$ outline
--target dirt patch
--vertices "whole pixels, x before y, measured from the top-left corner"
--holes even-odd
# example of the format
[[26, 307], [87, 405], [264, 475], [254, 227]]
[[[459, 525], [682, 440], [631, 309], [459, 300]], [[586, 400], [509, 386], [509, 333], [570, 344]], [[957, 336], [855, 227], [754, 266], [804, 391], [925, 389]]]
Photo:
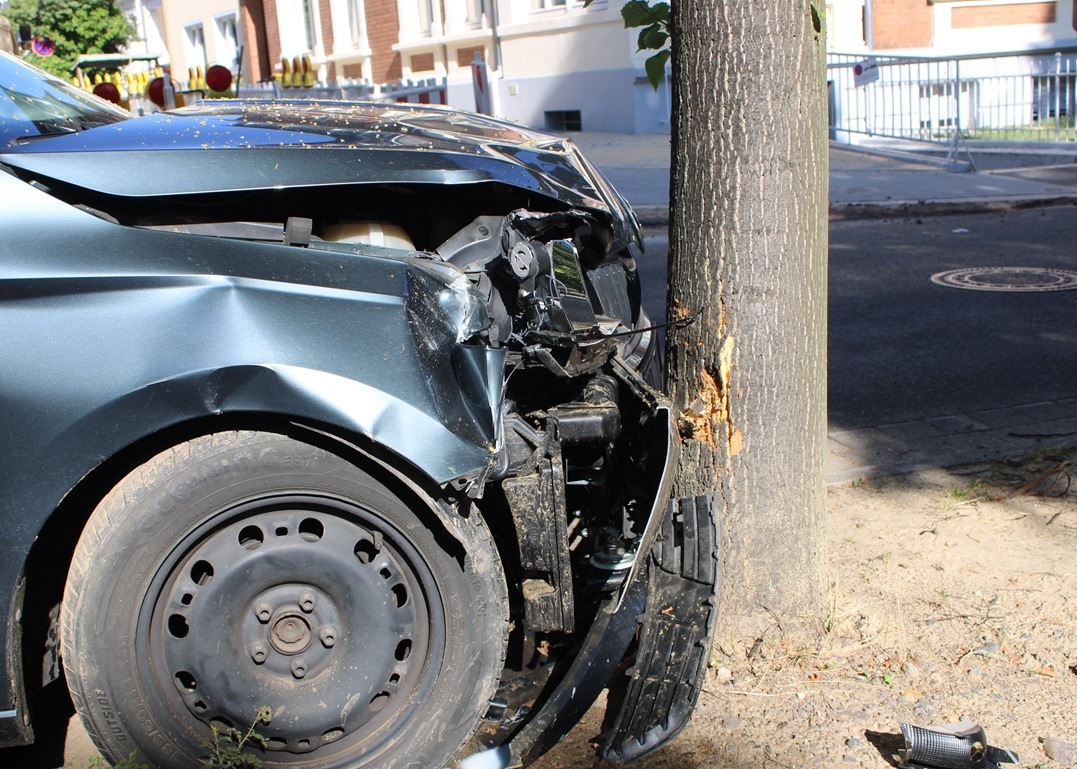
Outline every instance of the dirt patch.
[[[1017, 751], [1023, 766], [1061, 766], [1047, 758], [1041, 741], [1050, 736], [1077, 743], [1077, 482], [1070, 489], [1066, 472], [1077, 474], [1077, 452], [1041, 454], [1023, 463], [982, 465], [955, 472], [934, 471], [830, 487], [828, 531], [831, 586], [828, 612], [811, 618], [770, 616], [735, 630], [719, 631], [704, 692], [689, 728], [674, 743], [637, 766], [676, 769], [834, 766], [887, 767], [900, 743], [898, 724], [903, 721], [924, 725], [973, 719], [985, 727], [990, 743]], [[585, 742], [598, 733], [602, 713], [595, 707], [582, 725], [538, 765], [546, 769], [615, 766], [595, 759]], [[1036, 487], [1013, 493], [1042, 476]]]

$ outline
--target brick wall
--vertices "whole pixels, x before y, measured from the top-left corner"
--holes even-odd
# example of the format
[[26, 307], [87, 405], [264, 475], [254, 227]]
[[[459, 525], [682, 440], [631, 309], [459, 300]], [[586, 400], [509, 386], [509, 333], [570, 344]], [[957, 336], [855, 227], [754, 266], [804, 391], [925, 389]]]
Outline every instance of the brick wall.
[[271, 71], [277, 72], [282, 53], [280, 40], [279, 25], [275, 0], [263, 0], [262, 4], [264, 10], [267, 45], [267, 57]]
[[952, 9], [951, 28], [956, 29], [1023, 24], [1050, 24], [1055, 22], [1057, 17], [1056, 2], [1042, 2], [1038, 3], [956, 7]]
[[330, 0], [319, 0], [318, 4], [320, 20], [320, 30], [324, 53], [327, 56], [333, 53], [334, 40], [331, 13], [330, 4]]
[[924, 47], [931, 45], [933, 38], [933, 9], [927, 0], [869, 0], [872, 4], [872, 14], [873, 48], [882, 50]]
[[396, 0], [368, 0], [365, 4], [368, 39], [372, 54], [372, 78], [375, 83], [393, 82], [400, 79], [402, 74], [400, 54], [392, 50], [392, 45], [398, 41], [399, 31], [399, 21]]
[[478, 46], [474, 47], [466, 47], [457, 49], [457, 63], [460, 68], [469, 68], [477, 53], [480, 60], [485, 61], [485, 51], [483, 46]]
[[[269, 56], [266, 31], [265, 13], [262, 0], [242, 0], [239, 4], [239, 22], [244, 49], [242, 66], [243, 70], [242, 75], [244, 82], [264, 81], [271, 78], [273, 61]], [[275, 14], [275, 5], [272, 10]]]
[[410, 56], [410, 69], [414, 72], [426, 72], [434, 70], [434, 56], [432, 52]]

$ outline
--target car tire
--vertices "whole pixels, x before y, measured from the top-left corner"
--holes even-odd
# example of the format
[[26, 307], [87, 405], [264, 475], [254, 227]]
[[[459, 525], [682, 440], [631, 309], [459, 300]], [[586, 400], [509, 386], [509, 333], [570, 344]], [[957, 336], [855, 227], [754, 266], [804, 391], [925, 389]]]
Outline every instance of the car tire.
[[489, 532], [479, 515], [459, 516], [449, 528], [416, 497], [327, 450], [274, 433], [230, 432], [200, 437], [164, 451], [129, 474], [93, 511], [78, 544], [66, 586], [62, 612], [63, 663], [75, 705], [94, 743], [115, 763], [133, 753], [153, 767], [199, 767], [212, 757], [213, 730], [247, 729], [262, 707], [272, 710], [271, 722], [255, 727], [267, 744], [256, 751], [266, 768], [444, 767], [472, 731], [494, 693], [504, 660], [508, 609], [504, 574]]

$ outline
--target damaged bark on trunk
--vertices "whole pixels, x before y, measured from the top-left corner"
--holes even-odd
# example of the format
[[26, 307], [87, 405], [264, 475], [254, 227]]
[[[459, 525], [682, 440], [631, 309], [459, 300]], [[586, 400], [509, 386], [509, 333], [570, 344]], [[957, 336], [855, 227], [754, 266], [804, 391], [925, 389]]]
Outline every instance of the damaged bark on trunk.
[[827, 132], [824, 22], [807, 0], [681, 0], [673, 6], [673, 148], [668, 315], [674, 321], [703, 308], [698, 322], [670, 332], [667, 388], [681, 414], [683, 446], [676, 496], [712, 496], [722, 549], [722, 615], [728, 618], [761, 609], [802, 614], [820, 606], [824, 598], [826, 395]]

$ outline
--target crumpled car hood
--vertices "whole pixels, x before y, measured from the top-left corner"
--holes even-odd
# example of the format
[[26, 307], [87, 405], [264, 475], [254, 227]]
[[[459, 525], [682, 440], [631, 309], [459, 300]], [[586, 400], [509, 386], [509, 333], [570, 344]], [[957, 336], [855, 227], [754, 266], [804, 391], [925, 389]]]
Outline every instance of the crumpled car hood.
[[605, 214], [629, 241], [639, 238], [638, 222], [628, 205], [570, 141], [494, 119], [444, 108], [404, 104], [221, 101], [134, 119], [81, 132], [10, 146], [0, 151], [0, 162], [55, 181], [110, 195], [139, 197], [327, 185], [385, 183], [454, 185], [497, 182], [537, 193], [568, 206]]

